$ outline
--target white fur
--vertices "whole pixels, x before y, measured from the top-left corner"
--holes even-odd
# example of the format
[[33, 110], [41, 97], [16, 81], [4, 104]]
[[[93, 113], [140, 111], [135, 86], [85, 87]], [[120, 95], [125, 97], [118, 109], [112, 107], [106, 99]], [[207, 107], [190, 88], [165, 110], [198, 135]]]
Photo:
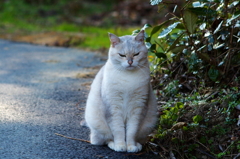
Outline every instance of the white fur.
[[142, 145], [146, 140], [147, 135], [151, 132], [157, 120], [157, 108], [156, 99], [152, 91], [150, 83], [150, 74], [147, 57], [147, 49], [144, 43], [144, 32], [142, 31], [136, 36], [128, 36], [118, 37], [113, 34], [109, 34], [111, 45], [109, 52], [109, 59], [96, 76], [91, 86], [91, 89], [87, 101], [85, 115], [85, 119], [91, 131], [90, 138], [91, 143], [95, 145], [100, 145], [107, 144], [112, 150], [119, 151], [137, 152], [142, 149]]

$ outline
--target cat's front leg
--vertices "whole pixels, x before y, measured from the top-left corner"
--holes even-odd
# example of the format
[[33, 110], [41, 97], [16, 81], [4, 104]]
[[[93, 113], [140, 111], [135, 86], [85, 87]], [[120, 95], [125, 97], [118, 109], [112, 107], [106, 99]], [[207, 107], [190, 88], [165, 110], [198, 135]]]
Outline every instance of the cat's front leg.
[[110, 126], [114, 139], [113, 137], [113, 141], [111, 141], [108, 143], [108, 147], [115, 151], [122, 152], [127, 151], [127, 148], [125, 140], [125, 127], [124, 125], [122, 113], [118, 112], [116, 112], [111, 118]]
[[127, 151], [130, 152], [137, 152], [142, 150], [142, 145], [134, 140], [136, 140], [137, 132], [138, 134], [138, 129], [140, 122], [140, 118], [141, 110], [143, 109], [139, 108], [136, 108], [136, 111], [135, 109], [133, 114], [129, 119], [127, 123], [126, 135]]

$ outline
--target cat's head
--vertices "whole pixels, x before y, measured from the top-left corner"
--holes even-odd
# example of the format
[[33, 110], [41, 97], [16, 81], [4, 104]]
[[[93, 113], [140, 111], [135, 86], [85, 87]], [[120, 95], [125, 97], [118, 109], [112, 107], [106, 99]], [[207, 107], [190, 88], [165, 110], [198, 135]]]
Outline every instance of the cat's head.
[[110, 43], [111, 41], [111, 46], [109, 52], [109, 58], [114, 65], [115, 66], [120, 70], [135, 70], [141, 68], [146, 67], [147, 62], [148, 64], [147, 55], [148, 51], [144, 43], [144, 31], [142, 30], [135, 36], [128, 35], [120, 37], [119, 37], [113, 34], [109, 33]]

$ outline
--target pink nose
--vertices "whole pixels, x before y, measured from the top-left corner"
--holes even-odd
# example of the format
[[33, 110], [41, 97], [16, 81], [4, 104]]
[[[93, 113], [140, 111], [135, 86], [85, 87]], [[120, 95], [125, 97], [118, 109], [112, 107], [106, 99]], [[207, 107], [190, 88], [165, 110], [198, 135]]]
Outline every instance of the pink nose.
[[132, 60], [128, 60], [128, 64], [131, 66], [133, 62]]

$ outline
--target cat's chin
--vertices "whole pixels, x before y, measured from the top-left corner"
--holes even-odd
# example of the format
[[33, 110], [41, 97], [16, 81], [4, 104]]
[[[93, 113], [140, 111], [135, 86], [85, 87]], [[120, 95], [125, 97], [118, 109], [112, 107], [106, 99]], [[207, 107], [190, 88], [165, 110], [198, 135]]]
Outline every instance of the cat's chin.
[[124, 68], [127, 70], [135, 70], [137, 68], [132, 66], [128, 66]]

